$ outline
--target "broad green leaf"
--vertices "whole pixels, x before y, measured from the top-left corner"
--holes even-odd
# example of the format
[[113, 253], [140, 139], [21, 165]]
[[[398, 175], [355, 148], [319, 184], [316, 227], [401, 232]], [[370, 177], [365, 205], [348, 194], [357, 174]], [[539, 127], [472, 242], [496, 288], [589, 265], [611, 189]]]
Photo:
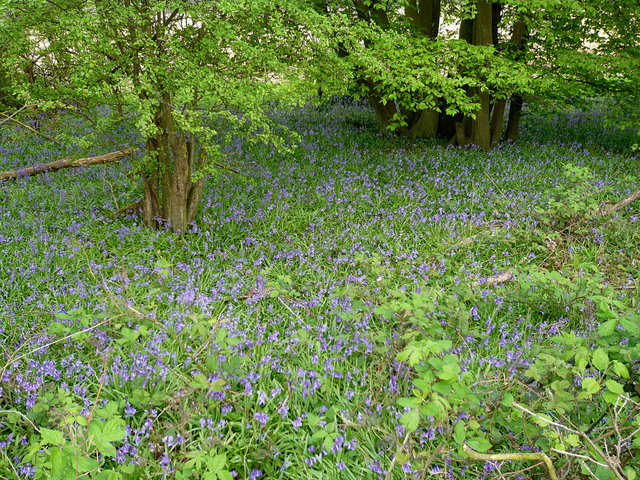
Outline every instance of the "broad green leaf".
[[471, 449], [477, 451], [475, 452], [483, 453], [489, 450], [493, 445], [487, 440], [483, 438], [479, 437], [468, 439], [467, 444]]
[[223, 454], [218, 454], [213, 457], [208, 459], [206, 464], [210, 472], [216, 473], [223, 470], [226, 464], [227, 460], [226, 454], [222, 453]]
[[592, 354], [592, 363], [595, 368], [602, 372], [606, 370], [608, 366], [609, 362], [609, 358], [607, 353], [603, 348], [599, 348]]
[[93, 458], [85, 456], [81, 456], [77, 457], [73, 457], [72, 461], [74, 468], [80, 473], [84, 473], [92, 471], [98, 469], [100, 465], [100, 462]]
[[630, 375], [629, 376], [629, 372], [627, 368], [623, 363], [618, 361], [614, 361], [613, 364], [613, 370], [615, 374], [623, 378], [624, 378], [628, 379]]
[[462, 445], [464, 442], [466, 438], [466, 434], [465, 423], [461, 420], [456, 423], [454, 430], [453, 437], [456, 442], [458, 445]]
[[618, 323], [616, 319], [612, 319], [601, 323], [598, 328], [598, 334], [602, 337], [606, 337], [612, 335], [614, 332]]
[[612, 380], [606, 380], [605, 383], [607, 389], [613, 393], [619, 394], [623, 394], [624, 393], [624, 389], [622, 385], [616, 381]]
[[587, 377], [582, 380], [582, 388], [589, 394], [594, 394], [600, 391], [601, 387], [597, 380], [596, 380], [592, 377]]
[[42, 444], [63, 445], [66, 443], [63, 435], [60, 431], [45, 428], [41, 428], [40, 432], [42, 440]]
[[307, 422], [309, 426], [313, 427], [315, 426], [319, 423], [320, 419], [320, 417], [316, 415], [310, 414], [309, 414], [307, 418]]
[[404, 425], [408, 431], [413, 432], [418, 428], [420, 420], [420, 413], [417, 409], [413, 409], [403, 415], [400, 419], [400, 423]]
[[100, 434], [100, 440], [107, 442], [118, 441], [122, 441], [126, 434], [126, 429], [123, 420], [115, 418], [107, 421], [101, 430]]

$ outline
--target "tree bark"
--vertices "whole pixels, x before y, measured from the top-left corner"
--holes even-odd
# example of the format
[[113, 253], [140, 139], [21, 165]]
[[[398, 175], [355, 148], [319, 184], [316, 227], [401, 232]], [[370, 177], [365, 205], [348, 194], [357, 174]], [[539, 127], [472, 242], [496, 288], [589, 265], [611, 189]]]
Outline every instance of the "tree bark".
[[[504, 116], [506, 104], [506, 98], [504, 99], [497, 99], [494, 104], [491, 115], [491, 147], [495, 146], [501, 139]], [[527, 35], [527, 28], [526, 23], [522, 20], [518, 20], [514, 25], [512, 35], [505, 48], [505, 52], [517, 55], [522, 53], [524, 49]], [[494, 35], [494, 45], [496, 41], [496, 37]]]
[[146, 145], [148, 154], [154, 167], [143, 174], [143, 217], [145, 225], [152, 228], [166, 228], [178, 233], [186, 231], [196, 216], [201, 196], [204, 180], [192, 181], [192, 174], [199, 167], [205, 152], [196, 152], [195, 139], [176, 129], [173, 116], [172, 101], [166, 95], [153, 120], [159, 133], [155, 136], [147, 139]]
[[[491, 146], [490, 121], [490, 102], [489, 93], [476, 89], [475, 93], [478, 97], [480, 107], [476, 114], [476, 118], [472, 120], [471, 138], [471, 142], [475, 145], [484, 150], [489, 150]], [[473, 27], [473, 41], [475, 45], [491, 45], [492, 41], [492, 3], [488, 0], [479, 0], [477, 6], [477, 12]]]
[[519, 129], [523, 104], [523, 100], [522, 96], [516, 94], [511, 97], [510, 104], [506, 135], [506, 139], [510, 141], [517, 141], [519, 134]]
[[99, 164], [110, 163], [117, 163], [124, 158], [138, 150], [133, 148], [126, 148], [122, 150], [98, 156], [78, 159], [74, 159], [68, 158], [44, 164], [17, 170], [4, 172], [0, 172], [0, 181], [6, 181], [48, 172], [52, 172], [67, 168], [74, 168]]

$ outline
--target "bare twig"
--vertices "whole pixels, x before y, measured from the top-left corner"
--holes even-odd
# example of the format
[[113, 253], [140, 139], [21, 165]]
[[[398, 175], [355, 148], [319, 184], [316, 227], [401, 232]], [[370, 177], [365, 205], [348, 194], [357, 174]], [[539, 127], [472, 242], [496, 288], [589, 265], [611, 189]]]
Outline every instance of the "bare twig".
[[21, 109], [26, 107], [22, 107], [22, 108], [10, 116], [0, 112], [1, 117], [2, 116], [6, 118], [0, 124], [10, 121], [15, 123], [24, 128], [58, 145], [62, 145], [58, 141], [51, 137], [41, 132], [18, 120], [13, 118]]
[[412, 432], [408, 431], [401, 445], [399, 445], [393, 458], [388, 469], [384, 480], [390, 480], [392, 475], [393, 469], [397, 461], [398, 456], [401, 451], [404, 450], [407, 444], [410, 437], [411, 433]]

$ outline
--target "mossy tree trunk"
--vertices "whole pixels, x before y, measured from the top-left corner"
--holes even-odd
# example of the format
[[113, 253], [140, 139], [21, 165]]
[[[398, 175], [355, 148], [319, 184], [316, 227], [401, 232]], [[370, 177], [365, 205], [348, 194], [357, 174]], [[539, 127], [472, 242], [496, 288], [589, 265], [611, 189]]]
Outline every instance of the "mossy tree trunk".
[[203, 187], [203, 180], [193, 181], [192, 176], [202, 161], [203, 152], [197, 152], [194, 138], [176, 129], [173, 110], [169, 99], [165, 98], [153, 119], [158, 133], [146, 140], [147, 153], [151, 160], [150, 167], [143, 174], [144, 195], [143, 200], [143, 216], [145, 225], [154, 228], [166, 227], [175, 232], [184, 232], [195, 219]]

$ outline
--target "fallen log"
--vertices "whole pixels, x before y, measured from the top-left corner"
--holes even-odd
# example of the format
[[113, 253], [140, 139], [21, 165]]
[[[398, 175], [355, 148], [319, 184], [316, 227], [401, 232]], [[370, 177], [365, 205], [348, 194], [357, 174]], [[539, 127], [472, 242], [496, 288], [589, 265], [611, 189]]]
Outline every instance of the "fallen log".
[[44, 164], [28, 167], [22, 169], [4, 172], [0, 172], [0, 182], [21, 178], [47, 172], [51, 172], [67, 168], [74, 168], [106, 163], [116, 163], [138, 150], [134, 148], [126, 148], [120, 151], [112, 152], [99, 156], [76, 159], [68, 158]]

